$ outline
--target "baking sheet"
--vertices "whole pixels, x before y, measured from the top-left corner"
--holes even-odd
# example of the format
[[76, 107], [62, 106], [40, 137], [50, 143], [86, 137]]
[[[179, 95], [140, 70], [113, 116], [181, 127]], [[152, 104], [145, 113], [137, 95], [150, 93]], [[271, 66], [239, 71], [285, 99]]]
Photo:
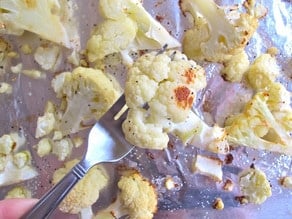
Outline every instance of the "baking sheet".
[[[234, 159], [231, 165], [224, 166], [224, 178], [236, 179], [236, 175], [241, 169], [249, 166], [253, 163], [266, 173], [272, 186], [273, 195], [263, 205], [240, 205], [234, 198], [239, 192], [237, 187], [232, 193], [222, 191], [221, 185], [203, 176], [192, 174], [189, 169], [190, 162], [198, 151], [194, 146], [185, 148], [174, 139], [171, 140], [172, 147], [164, 151], [156, 151], [137, 149], [124, 160], [125, 163], [141, 170], [145, 176], [150, 177], [153, 183], [157, 186], [159, 194], [159, 210], [154, 218], [229, 218], [233, 217], [244, 218], [292, 218], [292, 192], [281, 187], [278, 183], [279, 177], [291, 174], [292, 158], [288, 156], [263, 152], [240, 147], [233, 151]], [[71, 68], [65, 62], [53, 72], [48, 72], [46, 80], [33, 80], [23, 75], [15, 75], [7, 74], [0, 80], [13, 82], [14, 90], [12, 96], [0, 95], [0, 118], [1, 124], [0, 135], [15, 131], [24, 133], [27, 139], [26, 147], [30, 148], [37, 143], [34, 136], [37, 117], [43, 113], [45, 103], [49, 99], [55, 99], [55, 95], [50, 85], [50, 79], [57, 73]], [[278, 48], [280, 53], [277, 57], [282, 69], [282, 75], [280, 79], [291, 92], [292, 88], [292, 60], [291, 56], [292, 52], [292, 2], [285, 0], [262, 0], [261, 3], [268, 8], [268, 15], [260, 23], [258, 31], [251, 40], [247, 48], [248, 56], [252, 59], [262, 53], [269, 47], [274, 46]], [[205, 63], [203, 67], [207, 68], [208, 86], [202, 94], [202, 99], [214, 105], [211, 112], [202, 114], [207, 117], [209, 122], [223, 122], [223, 111], [236, 104], [229, 95], [235, 93], [244, 99], [248, 93], [241, 84], [231, 84], [221, 79], [218, 70], [218, 65]], [[155, 17], [159, 17], [161, 22], [177, 39], [181, 39], [184, 30], [187, 26], [186, 18], [180, 13], [178, 1], [170, 0], [160, 0], [156, 1], [144, 0], [144, 4], [148, 11]], [[34, 164], [39, 172], [39, 177], [21, 183], [32, 190], [34, 197], [41, 197], [51, 186], [51, 174], [63, 164], [52, 155], [41, 159], [32, 151]], [[86, 4], [82, 1], [76, 0], [78, 23], [81, 36], [81, 48], [83, 48], [93, 26], [100, 21], [97, 8], [98, 0], [87, 0]], [[112, 178], [108, 188], [101, 193], [100, 198], [93, 207], [94, 212], [110, 203], [115, 194], [107, 191], [115, 191], [117, 178], [115, 171], [116, 165], [105, 164]], [[10, 41], [15, 43], [14, 50], [19, 50], [20, 43], [30, 42], [34, 38], [33, 34], [26, 33], [19, 43], [16, 37], [7, 37]], [[223, 211], [212, 210], [212, 203], [215, 197], [221, 197], [226, 205]], [[30, 56], [20, 53], [20, 59], [24, 64], [24, 68], [33, 68], [35, 64]], [[166, 190], [164, 186], [165, 179], [170, 176], [178, 183], [176, 189], [171, 191]], [[56, 210], [52, 218], [77, 218], [79, 216], [64, 214]], [[4, 197], [7, 191], [15, 185], [0, 188], [0, 197]], [[85, 149], [79, 148], [73, 152], [73, 157], [80, 157]], [[232, 3], [239, 3], [239, 1], [216, 1], [222, 5]], [[86, 140], [88, 129], [77, 134]], [[203, 103], [198, 103], [197, 108], [202, 111]], [[64, 51], [64, 58], [68, 52]], [[17, 64], [15, 60], [12, 65]], [[120, 73], [123, 79], [124, 74]]]

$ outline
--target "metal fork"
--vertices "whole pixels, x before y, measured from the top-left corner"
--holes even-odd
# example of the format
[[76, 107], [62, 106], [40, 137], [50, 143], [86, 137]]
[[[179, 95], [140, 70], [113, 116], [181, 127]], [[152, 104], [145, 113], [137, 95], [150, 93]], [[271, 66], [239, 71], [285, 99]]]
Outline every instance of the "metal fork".
[[97, 164], [107, 162], [116, 162], [120, 160], [130, 153], [134, 146], [131, 145], [126, 141], [122, 132], [121, 125], [126, 116], [125, 110], [121, 110], [125, 104], [125, 98], [123, 94], [114, 105], [110, 109], [92, 128], [89, 133], [87, 150], [80, 162], [75, 166], [72, 169], [64, 178], [42, 197], [32, 209], [21, 218], [31, 219], [48, 218], [78, 181], [83, 178], [90, 168]]

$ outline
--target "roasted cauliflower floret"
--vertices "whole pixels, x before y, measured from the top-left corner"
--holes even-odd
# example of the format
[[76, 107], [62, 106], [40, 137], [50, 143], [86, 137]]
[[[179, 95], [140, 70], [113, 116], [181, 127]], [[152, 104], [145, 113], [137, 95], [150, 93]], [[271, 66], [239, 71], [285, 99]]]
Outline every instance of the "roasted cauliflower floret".
[[279, 76], [280, 72], [279, 73], [280, 70], [275, 58], [271, 55], [267, 53], [263, 53], [265, 54], [262, 54], [258, 57], [255, 60], [249, 68], [245, 75], [249, 84], [253, 89], [257, 91], [262, 90], [270, 86], [271, 83], [275, 82], [276, 78]]
[[2, 0], [0, 6], [0, 33], [21, 35], [25, 31], [29, 31], [34, 33], [45, 39], [49, 40], [53, 42], [58, 43], [69, 48], [76, 48], [76, 44], [79, 44], [76, 40], [77, 32], [73, 29], [72, 18], [70, 18], [69, 7], [68, 2], [63, 0], [56, 0], [52, 1], [42, 0], [31, 0], [27, 1], [19, 0]]
[[[146, 110], [142, 109], [138, 109], [134, 110], [130, 109], [128, 112], [127, 119], [123, 124], [123, 129], [126, 134], [127, 138], [128, 141], [135, 145], [142, 145], [146, 147], [150, 147], [153, 149], [158, 149], [165, 148], [168, 143], [169, 139], [167, 133], [163, 131], [163, 127], [161, 125], [153, 123], [148, 123], [147, 120], [147, 114]], [[135, 133], [132, 136], [131, 133]]]
[[252, 147], [257, 149], [268, 150], [281, 153], [292, 155], [292, 140], [291, 135], [292, 131], [291, 126], [287, 125], [289, 122], [291, 125], [292, 113], [291, 109], [288, 111], [284, 112], [285, 118], [290, 120], [287, 121], [278, 115], [281, 115], [281, 113], [273, 113], [269, 107], [268, 102], [269, 96], [269, 92], [258, 92], [253, 98], [246, 106], [242, 113], [233, 116], [227, 119], [225, 128], [227, 132], [228, 136], [227, 137], [229, 141], [235, 144], [247, 146]]
[[157, 193], [153, 185], [145, 178], [138, 172], [133, 170], [129, 170], [124, 172], [120, 179], [118, 183], [119, 192], [116, 201], [107, 208], [98, 212], [94, 218], [97, 219], [110, 218], [108, 219], [119, 218], [123, 216], [128, 215], [130, 219], [149, 219], [153, 218], [154, 214], [157, 210], [157, 206], [158, 202], [157, 197]]
[[78, 67], [71, 72], [65, 72], [58, 75], [52, 80], [52, 86], [57, 95], [58, 98], [64, 98], [66, 105], [66, 109], [62, 117], [59, 125], [59, 129], [64, 135], [77, 132], [83, 127], [86, 122], [99, 119], [110, 107], [117, 99], [120, 95], [118, 89], [116, 89], [110, 79], [101, 71], [96, 69], [80, 67]]
[[[107, 174], [105, 170], [101, 165], [97, 165], [90, 169], [88, 173], [83, 177], [69, 193], [66, 197], [62, 202], [60, 206], [60, 210], [67, 213], [75, 214], [80, 213], [81, 209], [86, 208], [90, 206], [97, 201], [99, 197], [99, 193], [107, 184], [109, 179]], [[59, 169], [54, 172], [53, 179], [53, 184], [55, 184], [61, 180], [78, 162], [77, 159], [66, 162], [64, 167]]]
[[[199, 59], [217, 62], [227, 61], [232, 56], [242, 51], [257, 28], [258, 24], [259, 14], [251, 13], [249, 9], [246, 13], [240, 13], [238, 9], [233, 8], [232, 13], [228, 14], [223, 8], [219, 6], [212, 0], [203, 1], [197, 0], [181, 0], [181, 8], [183, 12], [187, 12], [191, 14], [194, 20], [194, 26], [188, 31], [186, 33], [183, 44], [184, 51], [190, 58]], [[251, 8], [255, 7], [255, 1], [251, 1], [246, 4]]]
[[226, 122], [226, 129], [229, 141], [235, 144], [243, 145], [259, 149], [262, 149], [291, 155], [292, 151], [292, 139], [291, 135], [292, 131], [291, 121], [292, 123], [291, 94], [282, 84], [275, 81], [280, 72], [275, 57], [267, 53], [258, 57], [250, 67], [246, 73], [247, 81], [254, 90], [255, 94], [251, 100], [247, 103], [245, 108], [242, 113], [229, 117]]
[[102, 15], [105, 19], [93, 32], [87, 44], [87, 50], [89, 61], [92, 62], [102, 59], [107, 55], [119, 52], [122, 54], [124, 62], [130, 64], [132, 61], [129, 55], [130, 51], [135, 51], [149, 49], [159, 49], [167, 44], [168, 48], [180, 47], [180, 43], [168, 33], [164, 27], [149, 14], [143, 6], [140, 0], [126, 0], [122, 1], [108, 0], [100, 0], [100, 10]]
[[248, 168], [239, 173], [239, 183], [240, 189], [243, 195], [250, 203], [259, 204], [263, 203], [266, 199], [272, 195], [271, 186], [264, 172], [256, 168]]
[[224, 78], [225, 79], [232, 82], [240, 82], [242, 79], [244, 75], [249, 68], [250, 64], [248, 57], [248, 56], [244, 50], [242, 50], [242, 51], [236, 54], [229, 59], [223, 64], [225, 65], [221, 72]]
[[266, 11], [256, 5], [254, 1], [246, 1], [244, 4], [247, 12], [241, 12], [239, 8], [224, 8], [217, 5], [214, 0], [201, 1], [199, 0], [181, 0], [181, 8], [184, 13], [192, 14], [193, 22], [193, 26], [185, 32], [183, 39], [183, 52], [190, 58], [197, 60], [204, 60], [223, 63], [225, 67], [222, 72], [226, 80], [235, 81], [240, 81], [249, 64], [247, 57], [244, 50], [251, 37], [252, 37], [258, 26], [259, 18], [265, 15]]
[[168, 138], [167, 134], [171, 129], [174, 124], [182, 122], [187, 119], [188, 114], [191, 109], [196, 97], [198, 91], [205, 87], [206, 82], [204, 69], [198, 65], [193, 61], [188, 60], [187, 57], [178, 51], [169, 51], [159, 54], [154, 52], [145, 54], [138, 59], [128, 71], [125, 88], [126, 103], [130, 109], [127, 118], [124, 122], [122, 127], [127, 140], [131, 143], [144, 148], [162, 149], [167, 147]]

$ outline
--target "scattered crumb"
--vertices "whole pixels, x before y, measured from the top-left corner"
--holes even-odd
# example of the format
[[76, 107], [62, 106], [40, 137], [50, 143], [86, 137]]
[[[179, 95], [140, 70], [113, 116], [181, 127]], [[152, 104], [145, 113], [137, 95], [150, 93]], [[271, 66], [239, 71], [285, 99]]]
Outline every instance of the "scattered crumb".
[[32, 47], [31, 49], [30, 45], [26, 44], [23, 44], [21, 47], [21, 51], [25, 54], [31, 54], [32, 52]]
[[234, 187], [234, 183], [229, 179], [227, 179], [224, 184], [223, 187], [224, 190], [227, 191], [232, 191]]
[[219, 159], [211, 157], [207, 157], [202, 155], [197, 155], [192, 165], [192, 170], [193, 172], [197, 172], [204, 175], [208, 176], [212, 178], [216, 181], [222, 181], [223, 172], [222, 171], [222, 161]]
[[282, 177], [279, 181], [280, 185], [288, 189], [292, 189], [292, 176], [284, 176], [286, 177]]
[[214, 209], [219, 210], [223, 210], [224, 208], [224, 204], [221, 198], [216, 198], [213, 203], [212, 206]]

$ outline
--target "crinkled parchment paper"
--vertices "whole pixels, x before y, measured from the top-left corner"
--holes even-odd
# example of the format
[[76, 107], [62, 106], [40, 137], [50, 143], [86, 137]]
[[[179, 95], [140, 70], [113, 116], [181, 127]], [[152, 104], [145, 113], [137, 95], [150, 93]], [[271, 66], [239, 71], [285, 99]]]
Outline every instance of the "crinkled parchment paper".
[[[278, 183], [279, 176], [292, 174], [292, 157], [273, 153], [261, 152], [251, 149], [240, 147], [232, 152], [234, 159], [231, 165], [224, 165], [224, 179], [228, 178], [236, 180], [236, 176], [239, 171], [253, 163], [265, 172], [271, 183], [273, 195], [263, 205], [241, 205], [233, 198], [240, 193], [236, 185], [233, 192], [222, 191], [222, 185], [217, 183], [206, 177], [191, 173], [190, 168], [190, 162], [198, 151], [195, 147], [190, 146], [185, 148], [173, 139], [170, 143], [174, 146], [164, 151], [153, 151], [137, 149], [123, 161], [127, 164], [140, 169], [157, 186], [159, 194], [159, 211], [154, 218], [229, 218], [233, 217], [242, 218], [292, 218], [292, 192], [282, 188]], [[36, 142], [34, 138], [36, 118], [43, 113], [44, 105], [48, 99], [54, 99], [54, 93], [50, 85], [50, 80], [53, 76], [54, 72], [48, 72], [46, 80], [33, 80], [22, 75], [6, 76], [5, 80], [14, 82], [14, 93], [10, 96], [0, 96], [0, 118], [1, 124], [0, 135], [14, 131], [23, 132], [27, 139], [26, 147], [31, 148]], [[292, 56], [292, 2], [288, 0], [262, 0], [261, 3], [268, 8], [268, 15], [260, 21], [260, 25], [257, 32], [251, 40], [247, 48], [248, 54], [251, 60], [272, 46], [277, 47], [280, 52], [277, 58], [283, 74], [279, 80], [284, 83], [288, 90], [292, 91]], [[197, 109], [210, 123], [215, 122], [222, 124], [226, 114], [240, 110], [241, 106], [237, 100], [248, 100], [249, 91], [242, 84], [231, 84], [221, 79], [219, 72], [220, 66], [213, 64], [204, 64], [208, 77], [208, 85], [200, 97], [201, 101], [196, 105]], [[186, 18], [180, 13], [178, 1], [172, 0], [161, 0], [155, 1], [145, 0], [144, 4], [148, 11], [162, 23], [171, 33], [175, 37], [180, 39], [187, 25]], [[37, 178], [21, 183], [31, 189], [35, 197], [39, 197], [51, 187], [51, 179], [53, 171], [63, 165], [53, 155], [41, 159], [33, 153], [33, 160], [40, 174]], [[81, 36], [81, 46], [83, 49], [91, 29], [100, 19], [97, 8], [98, 0], [75, 0], [77, 5], [76, 17]], [[101, 193], [100, 198], [93, 207], [94, 211], [109, 204], [115, 196], [117, 177], [115, 173], [115, 165], [106, 165], [112, 178], [109, 187]], [[224, 210], [220, 211], [212, 209], [212, 202], [217, 197], [221, 197], [225, 204]], [[36, 64], [27, 55], [20, 55], [26, 69], [31, 68]], [[175, 190], [166, 190], [164, 184], [167, 177], [172, 177], [176, 184]], [[53, 214], [53, 218], [79, 218], [75, 215], [65, 215], [58, 211]], [[73, 157], [79, 157], [83, 152], [83, 148], [78, 148], [73, 152]], [[14, 185], [1, 188], [0, 194], [3, 198], [6, 192]], [[65, 62], [55, 72], [70, 70]], [[26, 33], [22, 40], [31, 42], [33, 35]], [[241, 2], [235, 1], [216, 1], [221, 5]], [[86, 139], [88, 129], [78, 134]], [[203, 112], [206, 103], [209, 105], [207, 112]], [[18, 50], [20, 42], [13, 49]], [[119, 77], [124, 78], [123, 71]], [[12, 42], [17, 38], [11, 37]]]

